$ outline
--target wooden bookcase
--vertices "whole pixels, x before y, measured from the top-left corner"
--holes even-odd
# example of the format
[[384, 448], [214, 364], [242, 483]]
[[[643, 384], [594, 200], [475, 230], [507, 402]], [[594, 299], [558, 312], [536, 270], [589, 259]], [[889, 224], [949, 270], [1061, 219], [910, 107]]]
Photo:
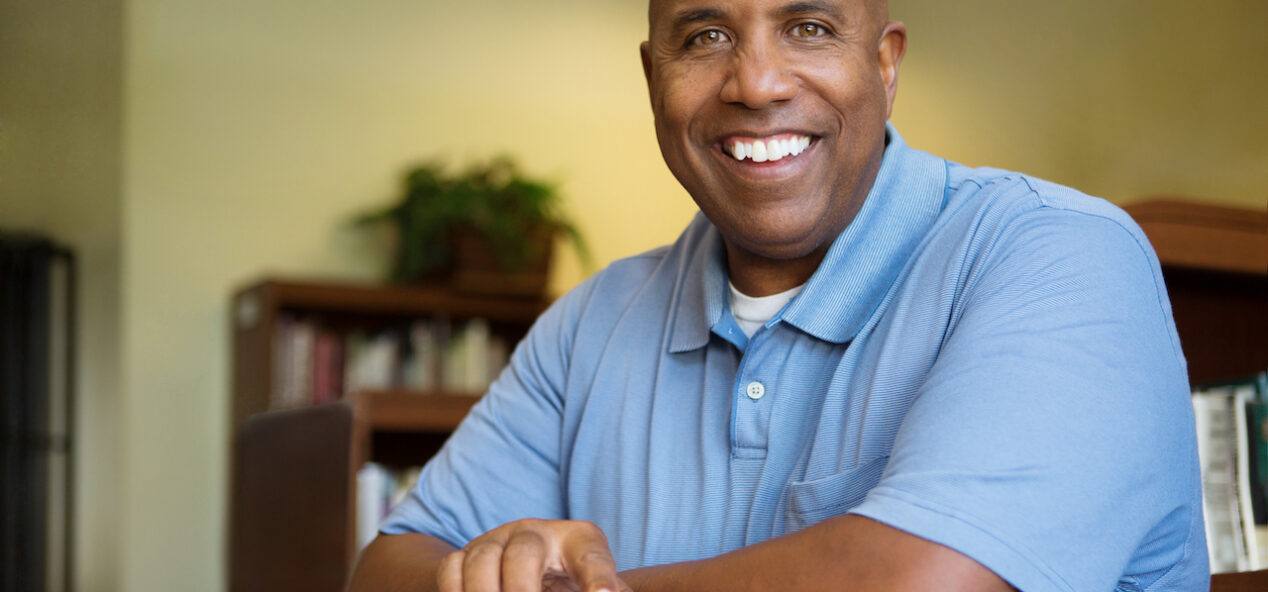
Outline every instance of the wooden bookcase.
[[[296, 409], [269, 410], [273, 333], [279, 315], [289, 312], [324, 315], [346, 322], [368, 325], [442, 313], [458, 318], [480, 316], [499, 324], [499, 330], [523, 333], [548, 302], [461, 296], [423, 288], [389, 288], [268, 281], [241, 290], [234, 298], [234, 437], [229, 582], [234, 592], [294, 589], [336, 592], [342, 589], [355, 561], [355, 506], [356, 472], [367, 460], [402, 466], [424, 463], [439, 447], [477, 399], [458, 393], [358, 392], [340, 402]], [[1247, 376], [1268, 368], [1268, 213], [1175, 201], [1151, 200], [1124, 208], [1143, 226], [1159, 255], [1194, 384]], [[1251, 581], [1260, 586], [1268, 573], [1221, 576], [1214, 589], [1232, 591]]]
[[1154, 199], [1129, 205], [1124, 208], [1146, 232], [1160, 260], [1183, 350], [1188, 361], [1190, 381], [1195, 385], [1248, 377], [1268, 369], [1268, 210], [1250, 210], [1164, 199]]
[[287, 409], [270, 409], [274, 385], [274, 340], [281, 318], [300, 316], [343, 329], [383, 329], [438, 315], [456, 321], [480, 317], [511, 343], [518, 341], [548, 304], [548, 300], [465, 295], [420, 287], [361, 286], [350, 284], [265, 280], [238, 291], [233, 298], [233, 438], [229, 553], [230, 589], [236, 591], [276, 590], [341, 591], [355, 559], [356, 472], [368, 461], [399, 467], [420, 465], [430, 458], [478, 399], [478, 393], [418, 392], [395, 390], [355, 392], [338, 402]]
[[373, 286], [337, 283], [266, 280], [248, 286], [235, 294], [232, 302], [233, 366], [233, 398], [232, 425], [237, 425], [253, 414], [269, 411], [271, 396], [274, 390], [274, 339], [280, 319], [286, 315], [315, 318], [325, 323], [339, 326], [372, 329], [399, 325], [413, 319], [444, 316], [457, 320], [481, 318], [490, 322], [495, 330], [515, 343], [550, 302], [542, 299], [505, 298], [459, 294], [436, 288]]

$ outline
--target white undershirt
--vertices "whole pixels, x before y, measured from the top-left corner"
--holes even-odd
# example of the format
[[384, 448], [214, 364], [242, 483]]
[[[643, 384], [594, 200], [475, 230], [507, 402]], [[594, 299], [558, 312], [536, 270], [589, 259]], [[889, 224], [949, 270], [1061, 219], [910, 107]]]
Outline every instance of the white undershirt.
[[731, 311], [737, 323], [746, 336], [750, 338], [766, 323], [772, 319], [784, 306], [802, 290], [803, 284], [786, 291], [772, 295], [761, 297], [752, 297], [744, 294], [737, 290], [734, 285], [728, 282], [731, 295]]

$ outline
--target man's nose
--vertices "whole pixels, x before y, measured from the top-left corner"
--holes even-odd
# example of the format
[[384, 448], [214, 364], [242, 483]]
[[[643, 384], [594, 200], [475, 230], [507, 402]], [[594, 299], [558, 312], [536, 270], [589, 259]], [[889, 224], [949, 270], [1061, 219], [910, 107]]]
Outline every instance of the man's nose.
[[798, 94], [798, 85], [796, 79], [788, 70], [786, 62], [777, 53], [761, 47], [753, 50], [737, 52], [733, 57], [729, 75], [720, 93], [720, 99], [728, 103], [740, 103], [751, 109], [762, 109], [773, 103], [791, 100]]

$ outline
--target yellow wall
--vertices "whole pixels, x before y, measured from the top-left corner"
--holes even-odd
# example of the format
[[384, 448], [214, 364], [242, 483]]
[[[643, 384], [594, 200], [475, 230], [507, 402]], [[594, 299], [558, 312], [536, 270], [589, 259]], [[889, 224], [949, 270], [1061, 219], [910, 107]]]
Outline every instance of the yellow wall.
[[1002, 2], [983, 0], [890, 0], [891, 16], [908, 24], [911, 38], [894, 119], [912, 145], [970, 164], [1010, 168], [1044, 177], [1120, 203], [1146, 195], [1166, 194], [1265, 210], [1268, 206], [1268, 111], [1263, 108], [1268, 92], [1268, 2], [1249, 0], [1184, 1], [1068, 0], [1057, 2]]
[[[67, 18], [0, 0], [0, 67], [27, 67], [22, 78], [0, 70], [0, 214], [26, 224], [107, 236], [80, 244], [102, 289], [84, 305], [102, 329], [89, 339], [105, 388], [92, 392], [84, 422], [100, 433], [122, 433], [122, 451], [113, 465], [106, 445], [95, 482], [104, 494], [93, 541], [99, 545], [93, 590], [223, 590], [228, 436], [228, 297], [233, 288], [267, 273], [370, 279], [380, 276], [386, 261], [366, 238], [341, 225], [352, 213], [393, 199], [400, 170], [417, 159], [443, 154], [459, 162], [504, 151], [516, 155], [528, 171], [559, 180], [600, 264], [671, 240], [695, 209], [659, 161], [636, 50], [645, 33], [644, 6], [631, 0], [469, 1], [370, 0], [354, 3], [325, 0], [132, 0], [124, 3], [121, 41], [65, 25], [45, 45], [95, 43], [107, 49], [102, 64], [75, 67], [105, 89], [122, 84], [121, 139], [84, 143], [82, 127], [121, 125], [106, 93], [85, 121], [70, 121], [44, 107], [78, 103], [85, 96], [48, 85], [50, 71], [31, 68], [43, 53], [10, 41], [14, 29]], [[1268, 48], [1259, 29], [1268, 19], [1263, 1], [1213, 0], [1199, 9], [1189, 0], [1026, 2], [892, 0], [892, 12], [912, 30], [895, 120], [911, 144], [964, 162], [1020, 169], [1120, 201], [1163, 192], [1264, 209], [1268, 187], [1268, 122], [1259, 103], [1268, 93]], [[65, 186], [76, 224], [58, 222], [62, 206], [32, 197]], [[573, 258], [566, 256], [551, 285], [560, 292], [584, 277]], [[47, 3], [87, 24], [99, 18], [93, 3]], [[68, 161], [104, 167], [90, 177], [62, 178], [58, 165]], [[122, 388], [114, 396], [112, 371], [121, 374]], [[111, 67], [110, 46], [124, 50]], [[58, 146], [27, 145], [36, 136]], [[101, 531], [117, 513], [117, 530]]]
[[[358, 2], [292, 2], [135, 0], [127, 5], [124, 242], [126, 443], [127, 457], [123, 582], [126, 590], [214, 590], [220, 588], [228, 443], [228, 297], [233, 288], [268, 272], [372, 279], [382, 275], [384, 258], [366, 255], [367, 242], [340, 226], [352, 213], [394, 199], [399, 175], [408, 162], [439, 154], [459, 160], [501, 152], [516, 154], [528, 171], [560, 180], [600, 262], [670, 241], [688, 220], [694, 207], [659, 160], [636, 50], [645, 30], [643, 7], [617, 0], [427, 2], [396, 0]], [[562, 290], [581, 277], [574, 261], [569, 257], [553, 285]]]

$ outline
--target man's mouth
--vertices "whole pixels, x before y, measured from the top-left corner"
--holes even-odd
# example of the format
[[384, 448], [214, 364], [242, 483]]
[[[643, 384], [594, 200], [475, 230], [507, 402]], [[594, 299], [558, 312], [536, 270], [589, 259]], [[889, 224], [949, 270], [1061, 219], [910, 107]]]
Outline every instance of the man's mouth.
[[798, 155], [810, 145], [812, 140], [810, 136], [799, 134], [780, 134], [761, 138], [730, 137], [721, 142], [721, 147], [724, 152], [738, 161], [750, 160], [755, 163], [772, 162], [781, 160], [788, 157]]

